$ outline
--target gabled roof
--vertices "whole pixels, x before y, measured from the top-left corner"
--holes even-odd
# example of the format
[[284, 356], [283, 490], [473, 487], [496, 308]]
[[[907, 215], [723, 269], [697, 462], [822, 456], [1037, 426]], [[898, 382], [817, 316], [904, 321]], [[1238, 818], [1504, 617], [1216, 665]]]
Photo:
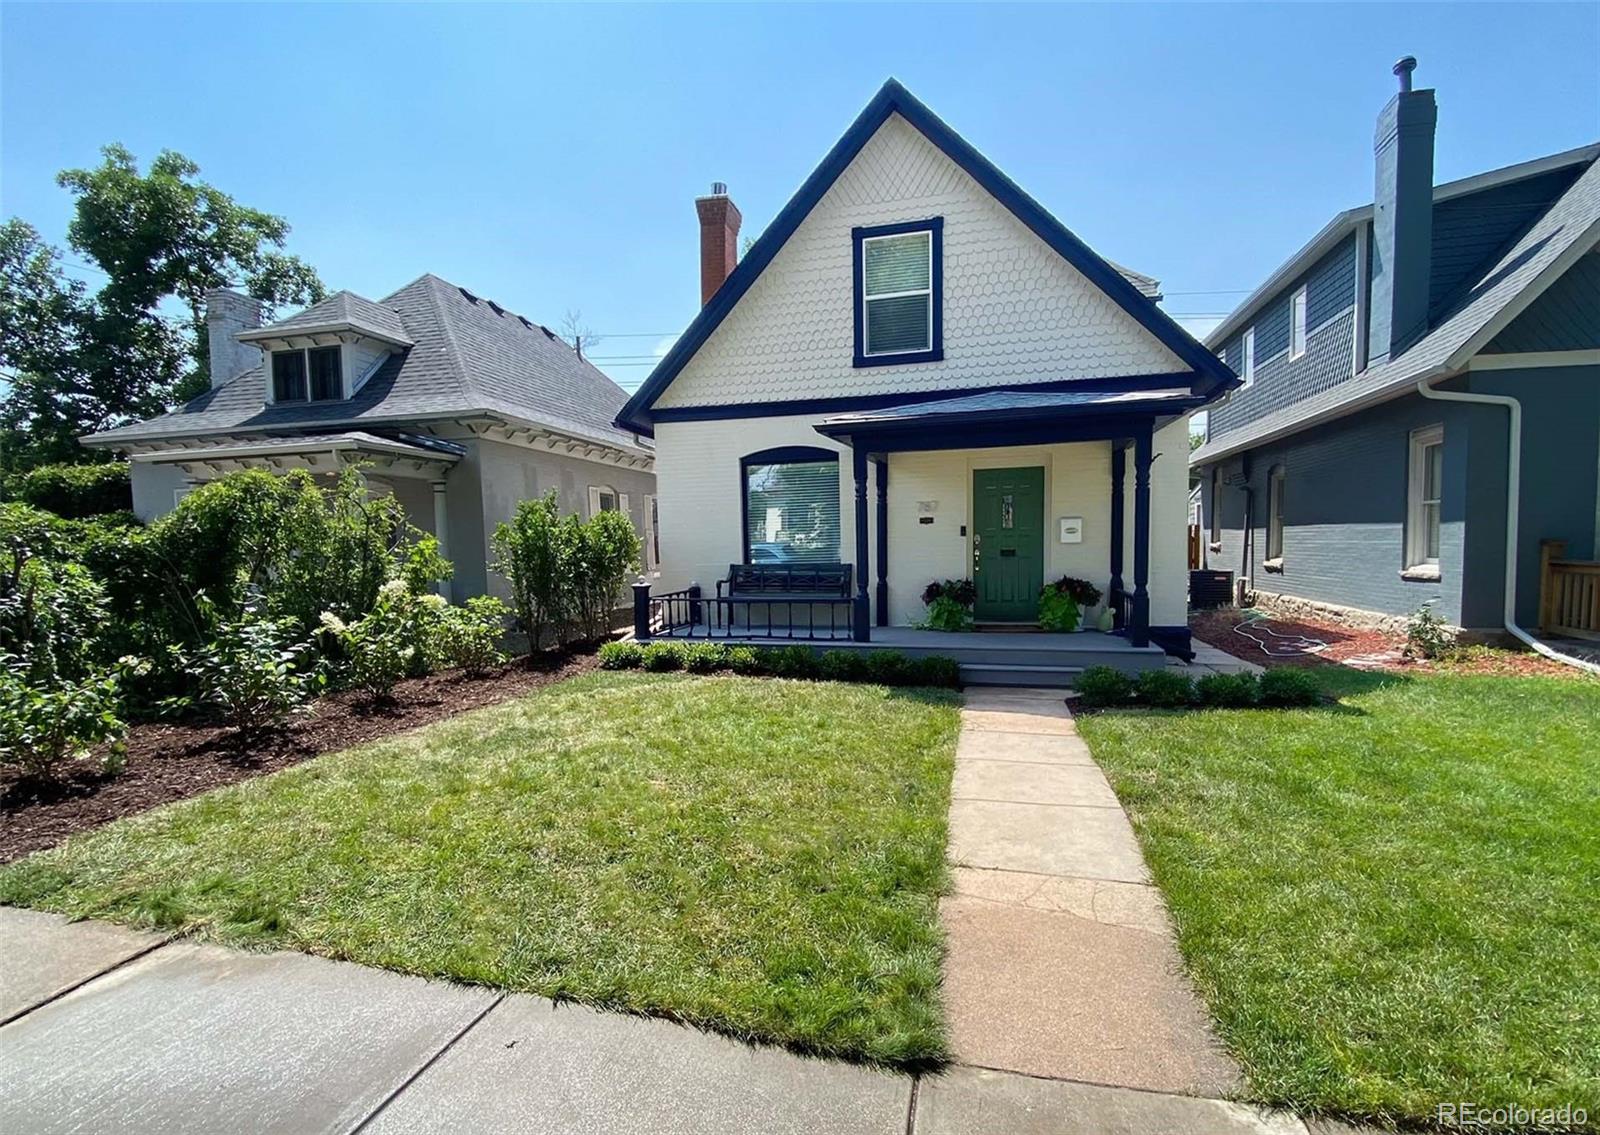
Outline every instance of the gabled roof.
[[[233, 435], [383, 424], [404, 427], [406, 423], [487, 414], [642, 453], [636, 437], [612, 424], [627, 396], [616, 384], [550, 331], [429, 273], [375, 303], [344, 292], [341, 311], [372, 323], [387, 322], [405, 336], [410, 346], [385, 360], [349, 401], [268, 406], [265, 367], [259, 364], [164, 416], [85, 437], [84, 444], [105, 447], [218, 434]], [[273, 328], [303, 326], [296, 315]]]
[[1566, 271], [1600, 242], [1600, 164], [1598, 160], [1501, 256], [1477, 278], [1443, 320], [1408, 350], [1320, 393], [1294, 403], [1202, 446], [1191, 455], [1190, 465], [1203, 464], [1403, 394], [1420, 382], [1460, 372], [1484, 346]]
[[[1358, 227], [1372, 220], [1374, 211], [1372, 202], [1338, 213], [1305, 245], [1277, 268], [1205, 338], [1206, 345], [1214, 349], [1228, 341], [1246, 325], [1262, 305], [1276, 297], [1288, 284], [1307, 270]], [[1435, 207], [1458, 198], [1578, 165], [1585, 165], [1600, 157], [1600, 144], [1592, 144], [1435, 186], [1433, 194]]]
[[381, 340], [403, 346], [412, 345], [398, 312], [346, 290], [342, 290], [284, 320], [240, 333], [236, 338], [245, 342], [281, 337], [291, 333], [304, 334], [320, 330], [349, 328]]
[[1147, 276], [1138, 285], [1091, 249], [893, 78], [886, 82], [755, 243], [618, 415], [618, 424], [645, 434], [651, 432], [650, 407], [723, 321], [854, 158], [890, 116], [897, 113], [1132, 317], [1195, 372], [1209, 392], [1236, 385], [1234, 374], [1156, 305], [1146, 293], [1159, 287]]

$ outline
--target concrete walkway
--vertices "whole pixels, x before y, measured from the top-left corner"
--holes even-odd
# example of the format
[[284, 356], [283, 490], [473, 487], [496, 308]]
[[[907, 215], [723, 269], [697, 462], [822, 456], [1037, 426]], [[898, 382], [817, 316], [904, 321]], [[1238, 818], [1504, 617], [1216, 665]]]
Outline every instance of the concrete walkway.
[[1184, 978], [1161, 897], [1150, 880], [1129, 821], [1081, 737], [1059, 691], [969, 691], [958, 746], [948, 842], [956, 893], [941, 906], [948, 937], [945, 996], [955, 1055], [961, 1063], [1041, 1077], [1196, 1096], [1225, 1097], [1239, 1087], [1239, 1071], [1210, 1034], [1207, 1014]]
[[907, 1135], [1306, 1135], [1307, 1127], [1293, 1117], [1217, 1100], [1053, 1080], [959, 1065], [938, 1076], [912, 1077], [747, 1045], [671, 1023], [417, 978], [293, 953], [251, 954], [10, 908], [0, 910], [0, 1057], [0, 1131], [37, 1133], [210, 1132], [569, 1133], [772, 1132]]

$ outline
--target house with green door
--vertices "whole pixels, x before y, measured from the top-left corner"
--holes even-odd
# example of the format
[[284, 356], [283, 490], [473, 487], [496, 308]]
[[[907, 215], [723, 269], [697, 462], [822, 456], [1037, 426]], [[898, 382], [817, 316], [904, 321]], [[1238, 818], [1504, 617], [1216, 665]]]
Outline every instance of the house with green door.
[[934, 580], [972, 580], [977, 629], [1024, 630], [1037, 623], [1041, 587], [1064, 577], [1085, 580], [1102, 593], [1111, 633], [1072, 638], [1145, 666], [1187, 651], [1187, 459], [1190, 415], [1238, 385], [1233, 373], [1161, 310], [1158, 282], [1101, 257], [893, 79], [882, 88], [743, 257], [738, 256], [741, 216], [721, 183], [698, 201], [702, 311], [616, 417], [617, 426], [654, 440], [658, 494], [659, 569], [638, 588], [636, 634], [718, 634], [906, 646], [925, 615], [924, 591]]

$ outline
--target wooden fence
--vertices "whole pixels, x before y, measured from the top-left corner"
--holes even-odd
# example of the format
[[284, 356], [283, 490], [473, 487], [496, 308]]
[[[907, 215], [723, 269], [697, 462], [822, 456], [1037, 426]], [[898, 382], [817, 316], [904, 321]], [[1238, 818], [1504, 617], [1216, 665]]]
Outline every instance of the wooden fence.
[[1540, 605], [1540, 629], [1543, 633], [1600, 639], [1600, 562], [1565, 559], [1565, 541], [1543, 540], [1541, 544]]

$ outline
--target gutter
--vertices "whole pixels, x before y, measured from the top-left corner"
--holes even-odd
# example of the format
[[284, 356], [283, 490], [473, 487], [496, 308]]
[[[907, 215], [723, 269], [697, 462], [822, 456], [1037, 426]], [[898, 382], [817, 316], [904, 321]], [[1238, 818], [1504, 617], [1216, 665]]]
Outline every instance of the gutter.
[[1522, 421], [1520, 402], [1515, 397], [1439, 390], [1432, 385], [1438, 378], [1417, 381], [1416, 392], [1425, 399], [1480, 405], [1502, 406], [1508, 410], [1507, 507], [1505, 521], [1505, 566], [1503, 620], [1505, 630], [1537, 653], [1558, 662], [1600, 675], [1600, 665], [1565, 655], [1540, 641], [1516, 623], [1517, 552], [1520, 511], [1520, 480]]

